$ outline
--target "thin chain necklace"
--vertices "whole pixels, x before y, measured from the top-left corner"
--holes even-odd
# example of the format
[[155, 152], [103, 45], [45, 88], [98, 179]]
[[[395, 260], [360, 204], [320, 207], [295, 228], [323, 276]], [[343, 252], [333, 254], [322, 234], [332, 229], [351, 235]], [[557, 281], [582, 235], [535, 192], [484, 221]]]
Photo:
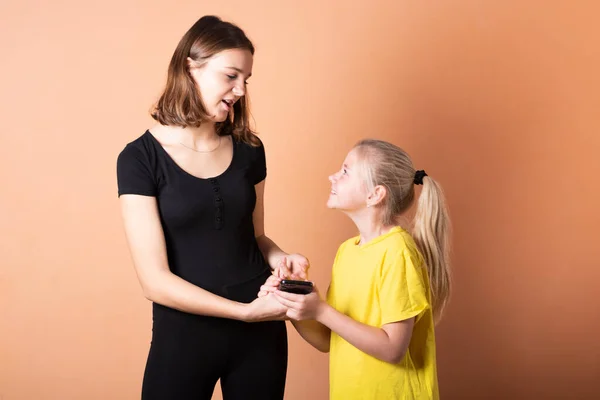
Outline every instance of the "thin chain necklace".
[[213, 152], [219, 148], [221, 143], [222, 136], [219, 136], [219, 140], [217, 145], [214, 149], [210, 150], [198, 150], [183, 143], [184, 142], [179, 142], [181, 145], [195, 152], [200, 153], [209, 153]]

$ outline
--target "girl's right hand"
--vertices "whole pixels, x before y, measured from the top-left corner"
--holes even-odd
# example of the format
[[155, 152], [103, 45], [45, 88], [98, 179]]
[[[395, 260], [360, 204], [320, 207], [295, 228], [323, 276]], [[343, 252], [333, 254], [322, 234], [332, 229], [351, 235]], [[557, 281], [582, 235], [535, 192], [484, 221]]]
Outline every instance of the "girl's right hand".
[[268, 294], [257, 298], [251, 303], [247, 304], [246, 314], [244, 320], [247, 322], [256, 322], [278, 320], [287, 320], [286, 314], [288, 309], [276, 299], [273, 294], [269, 293]]

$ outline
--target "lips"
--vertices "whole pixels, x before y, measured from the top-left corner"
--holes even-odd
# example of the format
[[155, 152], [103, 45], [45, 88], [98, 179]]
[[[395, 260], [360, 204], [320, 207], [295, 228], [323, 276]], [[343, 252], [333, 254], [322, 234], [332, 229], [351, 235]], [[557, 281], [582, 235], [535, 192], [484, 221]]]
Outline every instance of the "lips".
[[229, 111], [235, 102], [233, 99], [223, 99], [222, 102], [227, 111]]

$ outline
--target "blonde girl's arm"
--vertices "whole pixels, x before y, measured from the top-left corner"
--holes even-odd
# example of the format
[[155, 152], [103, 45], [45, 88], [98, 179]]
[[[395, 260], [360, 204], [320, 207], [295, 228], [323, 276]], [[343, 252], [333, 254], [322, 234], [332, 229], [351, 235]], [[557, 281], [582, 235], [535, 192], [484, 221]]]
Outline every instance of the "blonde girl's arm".
[[392, 364], [396, 364], [400, 362], [404, 356], [408, 348], [412, 334], [415, 317], [406, 320], [387, 324], [384, 325], [380, 328], [364, 324], [355, 320], [350, 317], [339, 312], [325, 303], [323, 309], [317, 316], [316, 322], [319, 322], [337, 334], [349, 343], [358, 349], [378, 359]]
[[294, 324], [300, 335], [308, 342], [316, 348], [322, 351], [328, 350], [325, 341], [332, 331], [363, 352], [388, 363], [396, 364], [404, 357], [411, 339], [415, 318], [411, 317], [405, 320], [386, 324], [380, 328], [361, 323], [338, 311], [321, 299], [316, 288], [314, 292], [308, 295], [301, 295], [283, 292], [278, 290], [274, 292], [278, 300], [289, 309], [287, 314]]

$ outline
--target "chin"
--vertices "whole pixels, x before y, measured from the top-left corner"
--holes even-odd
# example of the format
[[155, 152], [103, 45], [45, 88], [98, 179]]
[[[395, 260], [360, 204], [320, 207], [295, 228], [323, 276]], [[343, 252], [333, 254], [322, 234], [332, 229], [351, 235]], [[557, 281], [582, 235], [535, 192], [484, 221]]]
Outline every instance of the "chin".
[[217, 123], [221, 123], [227, 120], [228, 116], [229, 115], [225, 115], [223, 116], [214, 116], [212, 119], [213, 122]]

